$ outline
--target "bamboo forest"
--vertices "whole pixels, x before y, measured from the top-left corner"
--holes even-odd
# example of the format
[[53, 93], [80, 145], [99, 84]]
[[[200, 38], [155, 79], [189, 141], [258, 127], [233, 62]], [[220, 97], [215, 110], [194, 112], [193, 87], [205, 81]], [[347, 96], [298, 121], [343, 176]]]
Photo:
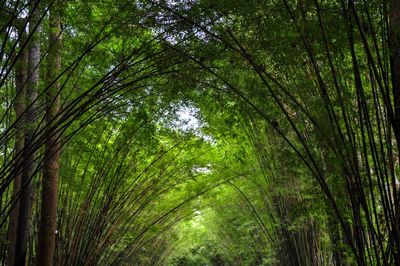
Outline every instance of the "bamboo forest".
[[291, 266], [400, 265], [400, 0], [0, 0], [0, 265], [13, 266], [165, 265], [170, 266]]

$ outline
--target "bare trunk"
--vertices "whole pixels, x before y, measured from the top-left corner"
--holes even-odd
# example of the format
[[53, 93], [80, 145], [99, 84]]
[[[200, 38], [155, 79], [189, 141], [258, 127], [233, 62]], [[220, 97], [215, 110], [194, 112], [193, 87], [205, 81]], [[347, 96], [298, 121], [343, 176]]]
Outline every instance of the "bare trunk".
[[[391, 0], [390, 23], [390, 56], [391, 72], [393, 95], [394, 104], [395, 120], [394, 131], [397, 143], [398, 152], [400, 157], [400, 5], [400, 0]], [[395, 205], [396, 217], [394, 228], [392, 233], [397, 247], [395, 251], [395, 262], [398, 266], [400, 262], [400, 253], [399, 249], [400, 241], [400, 208], [398, 194], [398, 190], [396, 186], [396, 180], [392, 181]]]
[[55, 244], [55, 235], [57, 223], [57, 182], [59, 174], [60, 145], [58, 142], [58, 135], [55, 131], [54, 126], [57, 120], [57, 115], [60, 109], [60, 84], [58, 77], [61, 67], [61, 35], [60, 10], [59, 3], [56, 1], [50, 9], [49, 28], [49, 44], [47, 82], [47, 86], [48, 90], [46, 94], [46, 99], [47, 107], [46, 116], [47, 128], [46, 132], [45, 155], [43, 169], [41, 215], [39, 233], [38, 265], [53, 265]]
[[[40, 48], [37, 33], [35, 33], [30, 40], [28, 53], [28, 73], [26, 91], [27, 109], [25, 113], [25, 131], [23, 157], [23, 166], [21, 180], [21, 188], [19, 212], [16, 244], [15, 253], [14, 265], [25, 265], [30, 224], [31, 198], [32, 193], [31, 182], [35, 169], [34, 164], [37, 148], [35, 144], [35, 136], [34, 136], [36, 127], [35, 108], [35, 104], [29, 107], [36, 99], [38, 94], [39, 74]], [[31, 12], [33, 12], [30, 22], [30, 33], [33, 33], [39, 20], [38, 14], [37, 0], [35, 1], [31, 1]]]
[[[13, 198], [14, 200], [18, 198], [18, 194], [21, 188], [21, 176], [20, 169], [22, 158], [21, 154], [24, 144], [24, 131], [22, 115], [26, 107], [25, 104], [26, 91], [25, 87], [27, 76], [27, 72], [28, 54], [25, 48], [20, 53], [16, 63], [16, 72], [15, 76], [16, 94], [15, 102], [14, 106], [16, 119], [20, 121], [16, 125], [15, 153], [14, 168], [15, 174], [13, 185]], [[17, 239], [17, 232], [19, 209], [19, 200], [16, 201], [10, 215], [10, 220], [8, 234], [8, 246], [7, 265], [13, 265], [14, 263], [16, 239]], [[25, 40], [24, 31], [23, 29], [19, 31], [21, 35], [20, 44], [21, 48]]]

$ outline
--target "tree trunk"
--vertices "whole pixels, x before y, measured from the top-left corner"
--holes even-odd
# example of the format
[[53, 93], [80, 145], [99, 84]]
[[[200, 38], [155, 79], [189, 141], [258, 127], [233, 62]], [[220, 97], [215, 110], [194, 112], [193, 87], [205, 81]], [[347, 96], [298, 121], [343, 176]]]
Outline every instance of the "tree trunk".
[[[22, 114], [25, 110], [25, 97], [27, 74], [28, 54], [26, 49], [21, 50], [16, 62], [16, 72], [15, 76], [16, 96], [14, 106], [16, 119], [19, 120], [16, 126], [15, 151], [14, 167], [15, 175], [13, 185], [13, 200], [17, 199], [13, 208], [10, 214], [10, 220], [8, 232], [8, 244], [7, 265], [13, 265], [14, 263], [16, 239], [17, 239], [17, 232], [19, 209], [19, 204], [18, 195], [21, 188], [21, 174], [20, 169], [22, 157], [21, 154], [24, 144], [24, 131]], [[26, 40], [24, 29], [18, 30], [21, 35], [20, 42], [20, 48]]]
[[54, 126], [57, 120], [57, 115], [60, 109], [60, 83], [57, 79], [61, 69], [61, 31], [60, 4], [57, 0], [50, 9], [49, 26], [49, 47], [47, 69], [47, 81], [46, 104], [46, 124], [47, 128], [46, 132], [45, 155], [43, 168], [41, 214], [39, 230], [39, 236], [38, 265], [53, 265], [55, 245], [55, 237], [57, 222], [57, 183], [59, 172], [60, 145], [58, 142], [58, 135]]
[[36, 104], [32, 104], [36, 99], [38, 94], [39, 76], [40, 46], [37, 32], [34, 33], [36, 27], [39, 21], [38, 0], [31, 1], [31, 9], [32, 15], [29, 26], [29, 30], [30, 34], [33, 34], [28, 47], [28, 73], [26, 91], [27, 110], [25, 112], [25, 131], [23, 155], [23, 161], [21, 181], [21, 188], [19, 212], [14, 265], [25, 265], [30, 222], [31, 200], [32, 189], [31, 186], [31, 182], [34, 172], [35, 167], [34, 165], [37, 148], [35, 144], [35, 136], [36, 125], [35, 110]]
[[[400, 0], [391, 0], [390, 21], [390, 34], [389, 38], [390, 56], [391, 74], [393, 94], [395, 118], [395, 122], [394, 129], [399, 155], [400, 157], [400, 5]], [[395, 251], [395, 261], [396, 265], [400, 265], [400, 252], [399, 248], [400, 242], [400, 208], [398, 194], [398, 189], [396, 186], [396, 180], [393, 180], [392, 182], [395, 205], [396, 216], [395, 225], [393, 231], [393, 235], [397, 247]]]

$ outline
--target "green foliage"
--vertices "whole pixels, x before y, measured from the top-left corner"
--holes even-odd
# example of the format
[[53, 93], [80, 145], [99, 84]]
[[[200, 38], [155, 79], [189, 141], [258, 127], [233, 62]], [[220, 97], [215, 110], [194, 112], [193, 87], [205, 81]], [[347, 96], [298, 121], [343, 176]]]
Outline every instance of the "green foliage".
[[[13, 194], [12, 183], [25, 166], [19, 164], [15, 136], [33, 128], [33, 142], [24, 144], [35, 157], [33, 168], [37, 168], [29, 179], [36, 191], [41, 192], [41, 168], [47, 158], [43, 150], [50, 128], [60, 134], [62, 148], [58, 186], [58, 220], [55, 261], [57, 265], [371, 265], [400, 264], [398, 217], [398, 143], [400, 139], [394, 79], [398, 73], [392, 69], [394, 50], [391, 10], [395, 8], [380, 1], [239, 1], [93, 1], [74, 1], [59, 2], [62, 12], [62, 73], [60, 77], [61, 110], [54, 121], [45, 124], [45, 95], [52, 87], [47, 88], [48, 56], [48, 17], [45, 9], [52, 1], [40, 1], [39, 9], [43, 16], [34, 38], [38, 38], [42, 50], [37, 101], [32, 111], [37, 121], [29, 129], [24, 117], [16, 118], [14, 107], [18, 80], [14, 59], [30, 45], [18, 39], [18, 31], [29, 18], [25, 1], [4, 1], [0, 10], [0, 146], [1, 200], [0, 261], [6, 263], [10, 211], [17, 205], [18, 194]], [[41, 204], [32, 204], [28, 261], [36, 263], [38, 216]]]

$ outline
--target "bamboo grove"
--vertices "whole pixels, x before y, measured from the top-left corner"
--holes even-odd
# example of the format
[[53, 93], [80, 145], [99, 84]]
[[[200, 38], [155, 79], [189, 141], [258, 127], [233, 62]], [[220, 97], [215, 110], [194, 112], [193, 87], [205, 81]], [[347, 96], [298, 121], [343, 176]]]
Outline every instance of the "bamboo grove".
[[399, 0], [263, 0], [128, 0], [124, 1], [102, 0], [0, 0], [0, 262], [6, 265], [400, 265], [400, 14]]

